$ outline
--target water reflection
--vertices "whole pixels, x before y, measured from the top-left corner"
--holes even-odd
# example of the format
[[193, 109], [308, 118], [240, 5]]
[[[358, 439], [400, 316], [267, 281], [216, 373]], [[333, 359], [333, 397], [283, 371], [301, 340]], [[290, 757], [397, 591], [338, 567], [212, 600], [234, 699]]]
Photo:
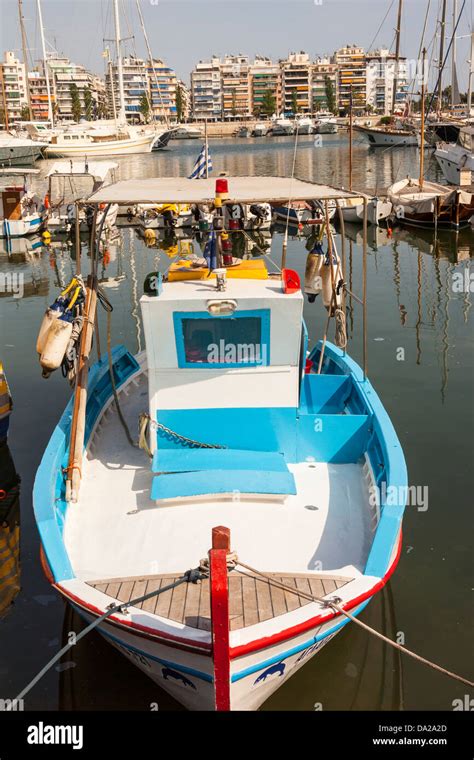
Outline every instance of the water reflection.
[[6, 440], [0, 440], [0, 620], [8, 613], [14, 600], [21, 588], [20, 583], [20, 478], [16, 471], [12, 456]]

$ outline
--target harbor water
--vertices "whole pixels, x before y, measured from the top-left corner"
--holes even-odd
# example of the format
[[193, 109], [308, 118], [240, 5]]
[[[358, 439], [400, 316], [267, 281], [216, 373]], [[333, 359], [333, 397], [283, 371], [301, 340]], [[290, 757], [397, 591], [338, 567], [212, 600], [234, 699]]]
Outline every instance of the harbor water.
[[[368, 270], [368, 373], [396, 428], [406, 456], [412, 497], [405, 514], [402, 551], [398, 568], [388, 586], [367, 607], [360, 619], [427, 658], [465, 676], [472, 649], [472, 553], [474, 470], [472, 463], [472, 434], [474, 419], [473, 277], [469, 279], [474, 240], [472, 229], [455, 232], [412, 231], [395, 226], [392, 233], [369, 227]], [[53, 430], [69, 398], [71, 390], [59, 371], [43, 380], [35, 349], [36, 336], [44, 311], [75, 271], [76, 250], [70, 240], [55, 237], [47, 246], [38, 238], [0, 243], [0, 353], [14, 400], [8, 445], [21, 481], [21, 539], [18, 595], [0, 619], [0, 682], [2, 695], [15, 697], [66, 641], [70, 631], [79, 631], [83, 624], [44, 579], [39, 556], [39, 539], [33, 516], [31, 494], [35, 472]], [[405, 657], [354, 625], [350, 625], [264, 704], [262, 710], [449, 710], [464, 697], [467, 688]], [[38, 683], [25, 700], [25, 710], [88, 709], [177, 710], [182, 708], [94, 632], [70, 650], [67, 656]], [[157, 239], [147, 246], [134, 228], [121, 227], [117, 236], [109, 240], [100, 258], [99, 277], [112, 306], [112, 340], [136, 352], [144, 347], [139, 304], [145, 277], [150, 271], [165, 271], [175, 253], [200, 252], [200, 240], [185, 237]], [[241, 175], [291, 175], [294, 157], [294, 137], [216, 140], [209, 142], [215, 176], [221, 171]], [[360, 138], [355, 139], [353, 188], [382, 193], [391, 183], [417, 171], [419, 156], [417, 148], [373, 150]], [[301, 179], [341, 186], [347, 185], [348, 143], [346, 134], [299, 137], [294, 172]], [[119, 159], [118, 178], [189, 175], [201, 146], [199, 141], [176, 141], [162, 152]], [[352, 293], [362, 296], [362, 228], [346, 224], [346, 280]], [[272, 234], [243, 238], [237, 255], [256, 256], [267, 253], [279, 265], [284, 232], [279, 227]], [[357, 300], [347, 297], [348, 353], [362, 363], [362, 309]], [[306, 257], [312, 241], [305, 230], [291, 230], [286, 264], [304, 276]], [[314, 304], [304, 304], [311, 347], [323, 335], [327, 315], [319, 298]], [[99, 310], [101, 349], [106, 347], [106, 312]], [[427, 177], [439, 180], [436, 164], [427, 154]], [[37, 184], [45, 191], [44, 176], [52, 162], [41, 162]], [[83, 272], [87, 270], [88, 243], [85, 236], [81, 245]]]

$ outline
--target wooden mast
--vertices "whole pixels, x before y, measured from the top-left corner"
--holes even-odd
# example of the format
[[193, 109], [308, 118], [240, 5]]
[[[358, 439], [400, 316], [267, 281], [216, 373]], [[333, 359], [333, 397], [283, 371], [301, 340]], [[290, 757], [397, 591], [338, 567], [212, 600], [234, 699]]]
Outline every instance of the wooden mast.
[[424, 149], [425, 127], [425, 75], [426, 53], [426, 48], [423, 49], [422, 68], [422, 76], [421, 99], [421, 123], [420, 146], [420, 156], [419, 179], [419, 187], [420, 191], [423, 191], [424, 174]]
[[439, 115], [442, 108], [442, 78], [444, 58], [445, 34], [446, 18], [447, 0], [443, 0], [442, 11], [441, 23], [440, 38], [439, 61], [439, 69], [438, 92], [438, 99], [437, 110]]
[[394, 73], [393, 87], [392, 100], [392, 107], [391, 112], [393, 116], [395, 110], [396, 102], [396, 97], [398, 86], [398, 74], [400, 54], [401, 27], [402, 19], [403, 0], [399, 0], [396, 34], [395, 68]]
[[29, 114], [29, 118], [32, 122], [33, 117], [28, 75], [29, 74], [27, 52], [27, 45], [22, 4], [22, 0], [18, 0], [19, 19], [22, 43], [22, 50], [25, 75], [25, 85], [26, 89]]
[[352, 191], [352, 185], [353, 163], [353, 98], [352, 85], [350, 86], [349, 105], [350, 103], [349, 110], [349, 190]]
[[453, 28], [452, 47], [451, 74], [451, 104], [452, 108], [456, 104], [456, 100], [460, 101], [455, 92], [457, 88], [457, 74], [456, 69], [457, 47], [456, 34], [457, 12], [457, 0], [453, 0], [452, 19]]
[[44, 30], [41, 6], [40, 0], [37, 0], [37, 7], [41, 41], [42, 47], [43, 61], [46, 84], [48, 103], [48, 119], [53, 127], [54, 125], [54, 117], [52, 103], [48, 63], [47, 64], [46, 46], [44, 34]]

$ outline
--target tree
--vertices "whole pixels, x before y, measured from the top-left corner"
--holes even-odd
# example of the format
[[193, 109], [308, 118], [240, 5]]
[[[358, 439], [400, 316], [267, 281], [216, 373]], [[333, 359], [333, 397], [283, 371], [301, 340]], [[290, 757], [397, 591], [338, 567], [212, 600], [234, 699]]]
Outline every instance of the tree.
[[232, 91], [232, 108], [231, 112], [234, 117], [237, 115], [237, 103], [236, 92], [235, 87]]
[[298, 107], [297, 94], [296, 90], [293, 90], [291, 98], [291, 107], [293, 115], [297, 114], [299, 109]]
[[276, 107], [276, 100], [273, 91], [268, 89], [264, 92], [263, 96], [260, 110], [265, 116], [270, 117], [275, 113]]
[[176, 115], [178, 123], [180, 123], [184, 120], [185, 112], [185, 104], [184, 97], [181, 84], [179, 82], [176, 88]]
[[71, 109], [74, 122], [79, 122], [82, 114], [82, 107], [80, 99], [79, 92], [77, 85], [74, 83], [70, 85]]
[[325, 75], [324, 79], [325, 89], [325, 93], [327, 108], [331, 113], [336, 114], [337, 112], [337, 107], [335, 93], [333, 84], [329, 76]]
[[92, 93], [89, 85], [84, 91], [84, 105], [85, 117], [87, 121], [91, 121], [93, 117], [94, 103]]
[[143, 116], [146, 123], [149, 119], [150, 111], [150, 103], [146, 92], [143, 93], [140, 99], [139, 111]]
[[25, 104], [21, 107], [20, 118], [23, 121], [28, 121], [30, 118], [30, 110], [28, 105], [26, 104]]

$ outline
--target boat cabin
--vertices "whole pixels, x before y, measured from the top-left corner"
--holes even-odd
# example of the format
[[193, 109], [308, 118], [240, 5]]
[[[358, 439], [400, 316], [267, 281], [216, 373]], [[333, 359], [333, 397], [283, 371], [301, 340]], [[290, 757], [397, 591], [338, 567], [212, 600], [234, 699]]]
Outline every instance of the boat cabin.
[[[302, 320], [303, 298], [301, 291], [291, 294], [282, 292], [281, 281], [270, 279], [263, 261], [243, 262], [227, 272], [227, 283], [224, 291], [216, 290], [216, 277], [168, 282], [157, 296], [143, 295], [141, 303], [146, 343], [149, 385], [149, 409], [151, 418], [175, 430], [186, 429], [186, 435], [219, 443], [222, 428], [232, 431], [233, 446], [254, 449], [256, 426], [267, 443], [278, 420], [290, 416], [294, 420], [299, 402], [299, 387], [304, 353]], [[164, 437], [160, 437], [160, 445], [174, 445]], [[180, 271], [169, 273], [179, 278]]]

